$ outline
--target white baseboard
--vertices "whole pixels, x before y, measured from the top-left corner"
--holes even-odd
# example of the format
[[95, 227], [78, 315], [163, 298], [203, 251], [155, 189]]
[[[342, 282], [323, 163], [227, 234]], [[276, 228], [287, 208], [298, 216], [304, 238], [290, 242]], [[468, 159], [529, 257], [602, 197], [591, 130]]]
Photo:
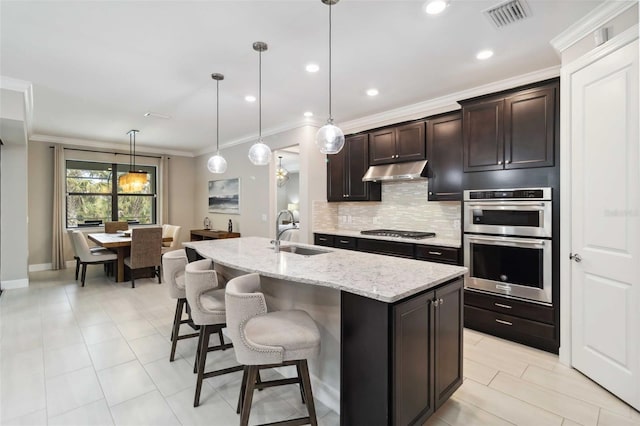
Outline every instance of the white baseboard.
[[[32, 264], [28, 266], [28, 271], [31, 272], [35, 272], [51, 270], [53, 269], [51, 263], [45, 263], [43, 264]], [[73, 260], [68, 260], [66, 261], [65, 262], [65, 267], [68, 268], [74, 268], [77, 261]]]
[[25, 288], [29, 286], [29, 282], [28, 278], [24, 279], [10, 280], [1, 281], [0, 284], [0, 288], [3, 290], [8, 290], [12, 289]]

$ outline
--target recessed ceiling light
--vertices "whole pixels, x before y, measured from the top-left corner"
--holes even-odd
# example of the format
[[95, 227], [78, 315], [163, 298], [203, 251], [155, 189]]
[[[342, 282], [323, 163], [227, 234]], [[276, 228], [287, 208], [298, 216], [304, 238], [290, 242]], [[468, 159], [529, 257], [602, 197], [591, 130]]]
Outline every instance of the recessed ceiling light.
[[478, 52], [476, 56], [477, 59], [481, 60], [485, 60], [493, 56], [493, 51], [489, 50], [483, 50], [479, 52]]
[[433, 15], [439, 14], [440, 13], [444, 11], [448, 5], [448, 1], [446, 0], [429, 0], [425, 5], [425, 9], [426, 13]]
[[305, 68], [307, 72], [314, 73], [320, 70], [318, 65], [314, 63], [309, 63], [311, 64], [307, 64]]
[[376, 89], [375, 88], [371, 88], [366, 91], [366, 94], [369, 96], [375, 96], [379, 94], [379, 91]]
[[304, 112], [304, 116], [307, 117], [312, 117], [313, 115], [313, 113], [308, 111], [306, 112]]
[[250, 102], [254, 102], [256, 101], [256, 97], [251, 95], [247, 95], [246, 97], [245, 95], [245, 101]]

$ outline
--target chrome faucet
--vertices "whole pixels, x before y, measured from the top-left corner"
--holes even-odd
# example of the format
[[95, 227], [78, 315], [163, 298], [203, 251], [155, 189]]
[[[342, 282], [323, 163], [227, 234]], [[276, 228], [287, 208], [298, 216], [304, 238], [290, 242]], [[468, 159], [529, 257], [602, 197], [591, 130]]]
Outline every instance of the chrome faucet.
[[276, 237], [275, 240], [271, 240], [271, 244], [274, 244], [274, 251], [275, 253], [279, 253], [280, 245], [280, 234], [278, 224], [279, 224], [281, 216], [284, 215], [289, 215], [289, 217], [292, 224], [294, 222], [294, 218], [293, 213], [289, 210], [282, 210], [278, 212], [277, 217], [275, 223], [275, 233]]

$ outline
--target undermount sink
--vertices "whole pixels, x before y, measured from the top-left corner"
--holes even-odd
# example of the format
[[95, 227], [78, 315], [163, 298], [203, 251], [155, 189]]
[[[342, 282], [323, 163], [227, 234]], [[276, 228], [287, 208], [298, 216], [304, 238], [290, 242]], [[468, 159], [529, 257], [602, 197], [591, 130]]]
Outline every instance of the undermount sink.
[[281, 252], [287, 252], [296, 254], [304, 256], [309, 256], [332, 252], [329, 250], [316, 249], [304, 247], [292, 245], [288, 245], [286, 246], [281, 246], [280, 249]]

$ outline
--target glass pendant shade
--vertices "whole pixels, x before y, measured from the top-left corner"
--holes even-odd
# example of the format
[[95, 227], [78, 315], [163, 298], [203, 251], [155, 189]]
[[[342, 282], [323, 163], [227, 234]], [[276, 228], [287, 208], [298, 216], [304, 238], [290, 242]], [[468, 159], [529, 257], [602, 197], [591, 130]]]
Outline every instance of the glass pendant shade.
[[271, 150], [261, 139], [250, 147], [248, 156], [251, 162], [255, 165], [268, 165], [271, 159]]
[[341, 151], [345, 143], [345, 138], [341, 129], [333, 124], [332, 120], [329, 120], [326, 125], [325, 125], [319, 129], [316, 135], [316, 144], [323, 154], [335, 154]]
[[208, 170], [212, 173], [219, 173], [217, 174], [225, 173], [227, 169], [227, 163], [225, 159], [219, 153], [215, 153], [217, 154], [209, 158], [207, 165]]

